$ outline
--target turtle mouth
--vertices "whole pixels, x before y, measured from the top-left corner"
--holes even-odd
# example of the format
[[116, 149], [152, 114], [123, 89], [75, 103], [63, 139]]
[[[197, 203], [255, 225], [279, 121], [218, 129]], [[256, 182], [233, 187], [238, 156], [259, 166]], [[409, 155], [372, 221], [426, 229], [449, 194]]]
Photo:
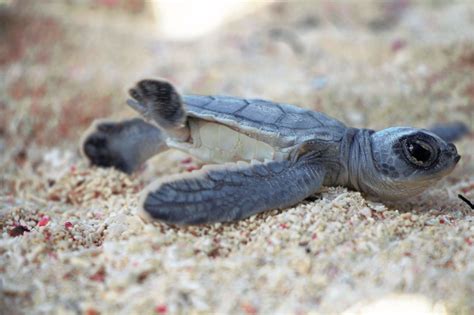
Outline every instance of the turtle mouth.
[[454, 158], [454, 163], [456, 164], [460, 161], [461, 157], [460, 155], [456, 155]]

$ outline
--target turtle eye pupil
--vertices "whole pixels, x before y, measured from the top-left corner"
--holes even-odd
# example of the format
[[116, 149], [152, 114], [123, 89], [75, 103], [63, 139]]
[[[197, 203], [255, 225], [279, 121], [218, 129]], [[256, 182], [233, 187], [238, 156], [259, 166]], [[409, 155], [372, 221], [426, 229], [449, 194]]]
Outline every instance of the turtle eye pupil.
[[438, 145], [435, 139], [423, 134], [417, 134], [400, 139], [400, 142], [402, 146], [403, 154], [403, 158], [411, 165], [415, 167], [419, 167], [425, 169], [430, 167], [436, 163], [438, 158], [439, 152]]
[[414, 142], [415, 143], [409, 143], [408, 146], [408, 150], [413, 158], [417, 159], [416, 160], [424, 163], [430, 160], [431, 155], [431, 151], [426, 147], [418, 143]]

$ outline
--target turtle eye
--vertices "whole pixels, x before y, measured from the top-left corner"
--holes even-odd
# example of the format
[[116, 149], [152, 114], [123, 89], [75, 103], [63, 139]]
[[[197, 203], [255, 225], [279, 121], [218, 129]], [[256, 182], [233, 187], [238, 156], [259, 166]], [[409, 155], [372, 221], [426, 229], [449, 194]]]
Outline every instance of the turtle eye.
[[408, 161], [416, 166], [423, 167], [428, 167], [432, 165], [437, 159], [438, 153], [429, 142], [418, 138], [410, 137], [402, 140], [403, 145], [403, 149], [405, 156], [408, 160]]

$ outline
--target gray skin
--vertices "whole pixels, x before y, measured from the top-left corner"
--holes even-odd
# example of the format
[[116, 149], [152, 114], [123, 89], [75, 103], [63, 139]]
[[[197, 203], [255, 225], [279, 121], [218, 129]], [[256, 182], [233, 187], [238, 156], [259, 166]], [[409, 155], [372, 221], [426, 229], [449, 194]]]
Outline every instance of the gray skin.
[[[105, 167], [112, 166], [131, 174], [140, 164], [169, 147], [173, 147], [190, 152], [201, 153], [195, 128], [204, 120], [223, 125], [269, 145], [281, 154], [272, 160], [258, 161], [229, 159], [228, 163], [206, 166], [200, 170], [189, 173], [160, 178], [149, 186], [143, 194], [141, 208], [146, 216], [173, 224], [198, 224], [239, 220], [270, 209], [285, 208], [296, 204], [320, 190], [321, 186], [345, 186], [383, 200], [396, 200], [408, 198], [421, 192], [451, 172], [460, 158], [454, 145], [444, 140], [455, 140], [467, 132], [462, 124], [438, 125], [433, 131], [407, 127], [394, 127], [378, 131], [346, 127], [342, 122], [317, 112], [303, 109], [290, 105], [261, 100], [219, 96], [180, 95], [169, 82], [156, 80], [141, 80], [130, 92], [132, 99], [127, 103], [156, 126], [138, 118], [117, 123], [107, 122], [96, 123], [83, 138], [83, 151], [92, 164]], [[211, 155], [207, 162], [216, 162]]]

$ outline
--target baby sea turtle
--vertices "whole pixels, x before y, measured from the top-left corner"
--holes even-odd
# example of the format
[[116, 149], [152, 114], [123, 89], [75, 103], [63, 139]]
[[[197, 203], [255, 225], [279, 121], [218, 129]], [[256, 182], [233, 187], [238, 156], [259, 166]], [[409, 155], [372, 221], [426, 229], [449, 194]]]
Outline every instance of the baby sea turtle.
[[320, 190], [321, 186], [345, 186], [384, 200], [402, 199], [418, 194], [451, 172], [460, 159], [455, 146], [449, 142], [467, 132], [463, 124], [439, 125], [431, 131], [407, 127], [393, 127], [378, 131], [345, 127], [343, 123], [322, 113], [259, 99], [250, 99], [222, 96], [180, 95], [169, 82], [157, 80], [142, 80], [129, 92], [132, 98], [127, 103], [146, 119], [155, 123], [158, 127], [139, 118], [116, 123], [110, 122], [96, 122], [84, 137], [82, 149], [92, 164], [105, 167], [112, 166], [128, 173], [133, 172], [141, 163], [169, 147], [184, 151], [204, 161], [214, 163], [194, 172], [161, 178], [148, 187], [142, 197], [142, 209], [148, 216], [168, 223], [179, 224], [196, 224], [239, 220], [269, 209], [284, 208], [294, 205]]

